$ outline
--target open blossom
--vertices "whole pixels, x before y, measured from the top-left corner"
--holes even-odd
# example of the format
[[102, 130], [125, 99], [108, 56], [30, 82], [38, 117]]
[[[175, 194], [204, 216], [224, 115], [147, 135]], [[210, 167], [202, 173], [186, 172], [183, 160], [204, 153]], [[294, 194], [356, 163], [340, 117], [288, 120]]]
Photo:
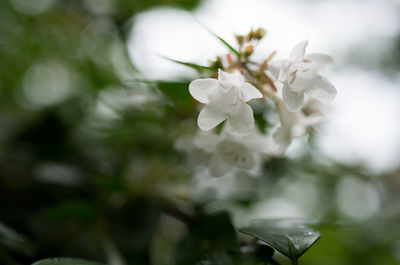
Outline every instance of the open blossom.
[[245, 81], [245, 77], [238, 72], [230, 73], [219, 70], [219, 75], [218, 79], [209, 78], [205, 79], [198, 79], [191, 82], [189, 86], [189, 93], [199, 102], [206, 104], [198, 116], [198, 125], [201, 130], [208, 131], [212, 129], [225, 120], [227, 120], [234, 132], [241, 135], [245, 135], [250, 133], [254, 126], [253, 109], [246, 103], [252, 99], [263, 97], [259, 90], [249, 83]]
[[[308, 110], [312, 110], [307, 115], [302, 111], [292, 112], [288, 110], [286, 106], [282, 100], [278, 100], [276, 103], [276, 108], [278, 112], [281, 124], [281, 126], [274, 131], [273, 135], [273, 139], [277, 147], [277, 152], [282, 154], [290, 144], [293, 141], [291, 140], [297, 138], [307, 135], [307, 127], [317, 125], [323, 121], [323, 116], [319, 110], [312, 108], [315, 106], [309, 106]], [[313, 104], [312, 100], [310, 104]]]
[[323, 101], [330, 101], [334, 99], [337, 93], [335, 88], [327, 79], [320, 75], [326, 67], [332, 63], [333, 59], [327, 54], [314, 53], [305, 55], [305, 51], [309, 41], [303, 41], [296, 45], [291, 52], [288, 60], [279, 60], [272, 63], [270, 69], [273, 75], [282, 83], [283, 83], [282, 94], [283, 99], [289, 111], [298, 111], [303, 105], [305, 94], [312, 98]]
[[249, 135], [243, 136], [239, 136], [231, 133], [231, 128], [226, 126], [221, 134], [217, 135], [210, 133], [199, 134], [194, 140], [194, 145], [198, 148], [212, 155], [209, 161], [209, 167], [211, 175], [216, 177], [220, 177], [237, 168], [245, 170], [253, 170], [259, 168], [263, 155], [273, 155], [275, 148], [271, 138], [266, 137], [261, 134], [254, 128]]

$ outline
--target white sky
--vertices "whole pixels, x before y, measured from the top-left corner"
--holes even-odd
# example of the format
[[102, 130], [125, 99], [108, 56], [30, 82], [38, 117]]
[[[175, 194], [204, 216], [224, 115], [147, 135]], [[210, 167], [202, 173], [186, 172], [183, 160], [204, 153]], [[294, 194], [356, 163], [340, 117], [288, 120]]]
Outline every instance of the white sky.
[[308, 39], [310, 44], [308, 48], [308, 52], [323, 52], [331, 54], [336, 60], [337, 64], [329, 77], [338, 90], [338, 97], [332, 105], [332, 112], [322, 128], [319, 145], [324, 152], [340, 160], [364, 161], [374, 170], [389, 170], [400, 165], [400, 97], [399, 80], [387, 80], [378, 69], [368, 71], [353, 65], [350, 69], [345, 62], [350, 50], [356, 50], [362, 54], [376, 57], [390, 45], [390, 41], [400, 30], [399, 1], [353, 0], [318, 1], [292, 0], [283, 1], [263, 0], [208, 0], [193, 13], [169, 8], [156, 9], [137, 15], [128, 45], [130, 56], [145, 78], [164, 79], [175, 79], [182, 76], [196, 77], [194, 72], [183, 67], [162, 59], [157, 55], [163, 55], [175, 59], [205, 64], [217, 55], [226, 54], [226, 49], [214, 37], [201, 27], [197, 21], [201, 22], [228, 41], [234, 44], [234, 33], [247, 33], [250, 28], [265, 27], [269, 33], [254, 55], [257, 59], [264, 57], [274, 50], [278, 52], [277, 58], [287, 56], [294, 45], [303, 40]]

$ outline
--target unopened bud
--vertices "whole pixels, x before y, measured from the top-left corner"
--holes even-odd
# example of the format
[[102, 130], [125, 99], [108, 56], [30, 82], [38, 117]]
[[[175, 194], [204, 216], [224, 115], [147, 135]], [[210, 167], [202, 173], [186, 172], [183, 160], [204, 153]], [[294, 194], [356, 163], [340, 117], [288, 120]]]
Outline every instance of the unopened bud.
[[237, 35], [235, 36], [237, 41], [239, 45], [242, 45], [244, 42], [244, 36], [241, 35]]
[[253, 45], [248, 45], [244, 50], [243, 54], [244, 54], [245, 57], [248, 57], [253, 54], [254, 50], [254, 49]]
[[262, 28], [258, 28], [257, 30], [253, 32], [254, 36], [254, 38], [259, 40], [263, 38], [266, 34], [267, 32], [266, 30]]
[[224, 69], [222, 60], [220, 56], [217, 56], [215, 61], [211, 61], [210, 63], [210, 67], [218, 69]]

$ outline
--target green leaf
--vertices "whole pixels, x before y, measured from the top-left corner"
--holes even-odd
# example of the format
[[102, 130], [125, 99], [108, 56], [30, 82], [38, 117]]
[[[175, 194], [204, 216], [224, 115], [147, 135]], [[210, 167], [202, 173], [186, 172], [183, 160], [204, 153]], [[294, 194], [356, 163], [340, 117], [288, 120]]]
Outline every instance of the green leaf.
[[291, 222], [286, 222], [279, 220], [257, 220], [248, 227], [240, 229], [239, 231], [254, 237], [264, 242], [293, 261], [296, 262], [302, 254], [306, 251], [321, 237], [319, 232]]
[[238, 51], [226, 41], [221, 37], [215, 33], [203, 24], [199, 22], [198, 23], [210, 33], [213, 35], [222, 43], [231, 51], [237, 56], [240, 57], [240, 55], [239, 51]]
[[41, 216], [53, 220], [61, 220], [65, 221], [69, 220], [85, 222], [91, 222], [95, 221], [96, 217], [96, 211], [95, 206], [90, 203], [92, 202], [80, 200], [70, 200], [68, 201], [61, 202], [51, 207], [45, 209], [40, 212]]
[[165, 59], [173, 62], [176, 63], [192, 68], [200, 72], [207, 71], [215, 72], [219, 69], [216, 68], [200, 65], [194, 63], [181, 61], [177, 60], [167, 57], [161, 55], [159, 56]]
[[243, 246], [241, 250], [241, 253], [240, 258], [236, 264], [247, 265], [264, 265], [271, 264], [268, 262], [270, 262], [272, 258], [274, 253], [274, 249], [267, 245], [263, 243], [259, 243], [252, 246]]
[[227, 47], [228, 47], [228, 49], [232, 51], [235, 55], [239, 57], [240, 55], [239, 51], [238, 51], [234, 48], [226, 41], [221, 37], [214, 33], [210, 31], [213, 35], [217, 38]]
[[173, 263], [178, 265], [201, 264], [200, 261], [209, 259], [215, 255], [219, 261], [222, 257], [223, 262], [227, 261], [226, 255], [220, 256], [220, 254], [225, 254], [229, 252], [237, 252], [239, 248], [237, 241], [237, 236], [229, 215], [227, 212], [219, 212], [208, 215], [204, 213], [199, 213], [194, 217], [196, 217], [192, 224], [188, 227], [189, 229], [188, 234], [180, 242], [177, 247], [175, 263]]
[[66, 258], [48, 258], [34, 263], [31, 265], [104, 265], [96, 262], [80, 259]]

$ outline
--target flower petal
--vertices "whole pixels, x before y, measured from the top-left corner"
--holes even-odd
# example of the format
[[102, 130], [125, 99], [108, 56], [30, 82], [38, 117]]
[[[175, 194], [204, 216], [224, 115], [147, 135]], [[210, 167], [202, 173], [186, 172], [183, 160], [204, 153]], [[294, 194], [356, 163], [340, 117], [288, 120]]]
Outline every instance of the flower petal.
[[191, 82], [189, 86], [189, 91], [193, 98], [194, 98], [198, 101], [205, 104], [209, 103], [209, 97], [212, 93], [218, 87], [219, 83], [217, 79], [209, 78], [205, 79], [198, 79]]
[[290, 128], [288, 128], [278, 127], [273, 133], [272, 137], [275, 144], [275, 152], [277, 155], [282, 154], [284, 153], [287, 148], [290, 144], [292, 140], [290, 136]]
[[225, 88], [228, 88], [232, 86], [239, 87], [240, 87], [245, 80], [243, 75], [238, 72], [238, 71], [231, 73], [226, 72], [219, 69], [218, 72], [219, 75], [218, 78], [219, 83]]
[[306, 94], [311, 97], [321, 101], [331, 101], [336, 97], [337, 91], [335, 87], [325, 78], [321, 76], [317, 76], [311, 86], [308, 87], [305, 91]]
[[292, 62], [295, 62], [302, 61], [305, 55], [305, 51], [307, 46], [308, 46], [308, 39], [297, 44], [292, 50], [289, 56], [289, 60]]
[[211, 159], [209, 166], [210, 175], [214, 177], [221, 177], [233, 170], [233, 166], [225, 162], [218, 154], [214, 154]]
[[280, 121], [282, 126], [282, 127], [286, 128], [290, 127], [294, 124], [299, 123], [301, 120], [301, 112], [292, 112], [288, 110], [286, 105], [283, 100], [279, 100], [277, 101], [276, 102], [276, 108], [278, 112]]
[[294, 124], [291, 128], [290, 135], [292, 139], [297, 138], [299, 138], [306, 135], [307, 133], [307, 129], [306, 124], [302, 123], [297, 123], [299, 124]]
[[278, 80], [281, 82], [286, 82], [289, 76], [290, 64], [291, 63], [287, 61], [283, 61], [281, 68], [279, 72]]
[[314, 83], [316, 78], [318, 78], [318, 76], [315, 72], [309, 71], [307, 72], [297, 72], [293, 82], [290, 85], [291, 90], [298, 93], [302, 92], [309, 87], [311, 87]]
[[258, 156], [259, 156], [258, 154], [247, 151], [247, 152], [241, 154], [241, 156], [237, 164], [235, 165], [239, 168], [250, 170], [256, 167], [257, 167], [259, 158]]
[[331, 65], [333, 64], [333, 59], [330, 55], [321, 53], [314, 53], [310, 54], [307, 54], [304, 58], [312, 62], [309, 63], [310, 68], [317, 72], [321, 72], [325, 70]]
[[234, 133], [241, 135], [249, 135], [254, 127], [254, 122], [253, 111], [251, 107], [247, 104], [240, 104], [242, 105], [237, 111], [230, 113], [229, 119], [228, 117], [229, 124], [232, 128]]
[[314, 126], [319, 124], [323, 122], [324, 120], [324, 116], [320, 114], [312, 114], [308, 116], [305, 116], [303, 119], [303, 124], [306, 126]]
[[216, 149], [216, 155], [220, 157], [225, 163], [229, 164], [233, 167], [237, 167], [245, 169], [250, 169], [254, 168], [257, 164], [257, 160], [256, 153], [249, 149], [244, 145], [243, 145], [241, 140], [227, 140], [220, 142]]
[[193, 140], [192, 145], [194, 144], [194, 146], [207, 152], [211, 153], [215, 151], [216, 147], [221, 140], [221, 136], [213, 133], [206, 132], [200, 131]]
[[240, 87], [239, 88], [240, 93], [241, 91], [242, 97], [241, 99], [245, 102], [247, 102], [251, 100], [252, 99], [258, 98], [262, 98], [263, 96], [259, 90], [255, 87], [249, 83], [245, 83]]
[[304, 99], [304, 92], [296, 92], [292, 91], [290, 87], [288, 85], [284, 85], [282, 92], [282, 96], [286, 106], [289, 111], [294, 112], [300, 110], [301, 106], [302, 107]]
[[268, 69], [274, 77], [278, 79], [280, 71], [281, 71], [282, 66], [284, 62], [284, 60], [274, 60], [276, 61], [272, 61], [268, 66]]
[[269, 137], [262, 135], [258, 133], [258, 135], [252, 134], [248, 136], [246, 136], [246, 138], [250, 138], [245, 140], [245, 144], [248, 149], [253, 151], [256, 152], [264, 154], [274, 154], [274, 145], [275, 145], [271, 137]]
[[213, 105], [209, 104], [203, 108], [198, 117], [198, 125], [201, 130], [208, 131], [214, 128], [228, 117], [228, 114], [225, 113], [217, 107]]
[[194, 141], [193, 137], [185, 135], [183, 136], [178, 137], [174, 143], [174, 148], [177, 150], [187, 152], [191, 152], [194, 147], [193, 143]]

